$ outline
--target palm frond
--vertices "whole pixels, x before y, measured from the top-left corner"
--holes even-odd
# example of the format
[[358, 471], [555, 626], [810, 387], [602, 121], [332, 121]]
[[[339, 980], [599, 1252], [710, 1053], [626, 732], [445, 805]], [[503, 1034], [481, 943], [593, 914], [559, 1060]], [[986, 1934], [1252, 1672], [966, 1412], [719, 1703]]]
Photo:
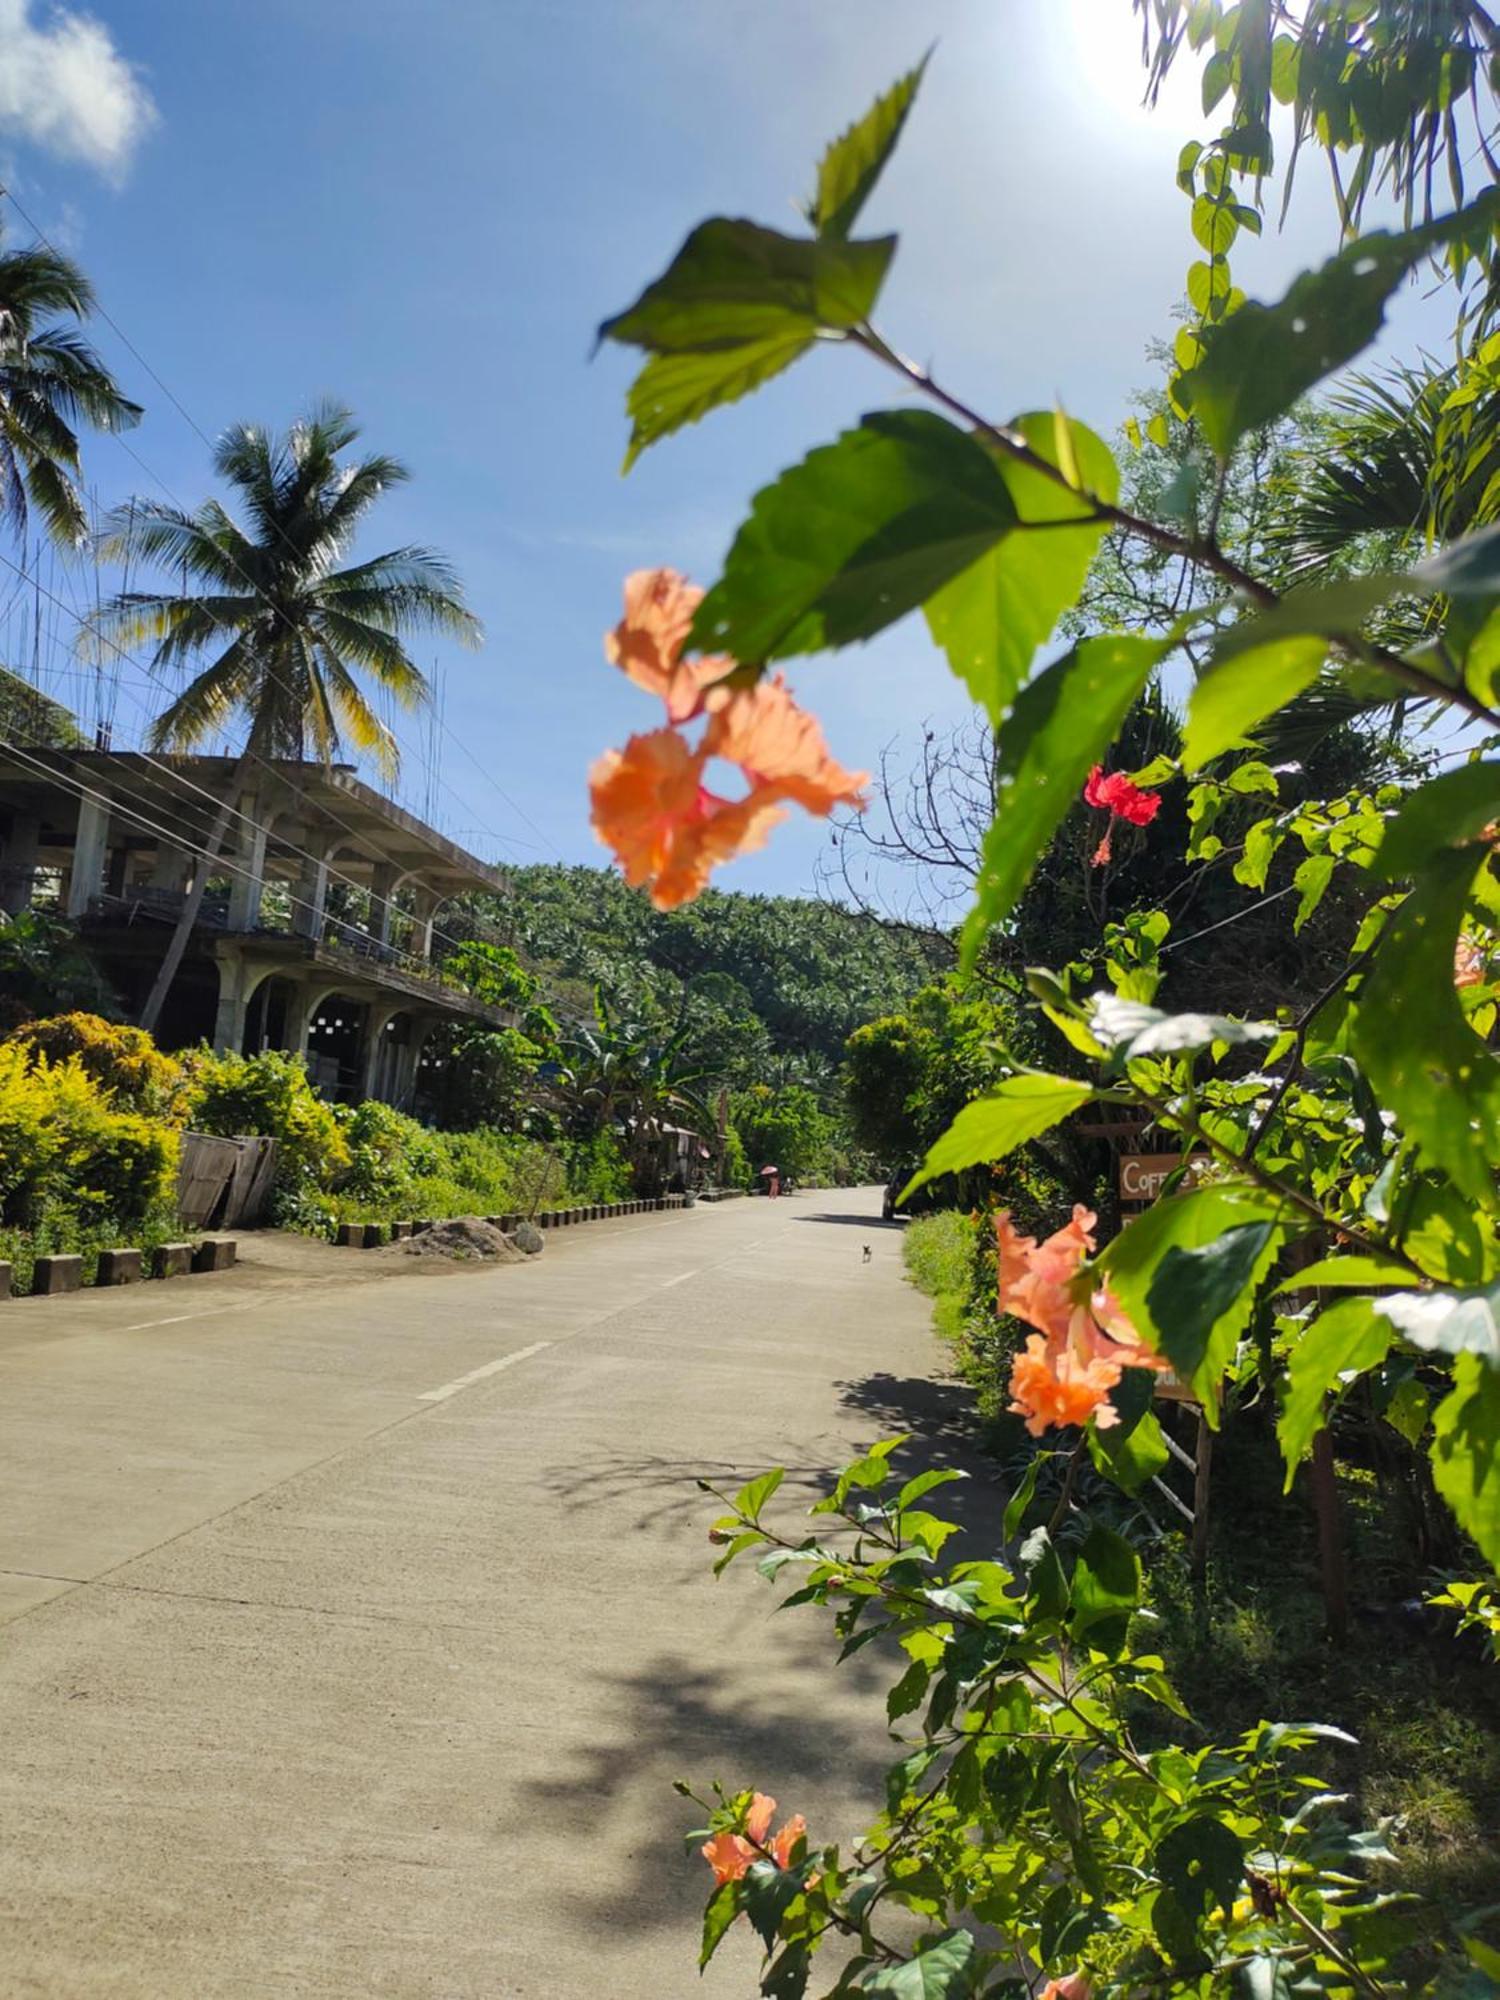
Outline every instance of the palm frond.
[[359, 667], [385, 687], [409, 710], [419, 707], [431, 699], [432, 689], [425, 676], [410, 658], [398, 639], [389, 633], [326, 606], [316, 612], [316, 627], [323, 645], [346, 663]]

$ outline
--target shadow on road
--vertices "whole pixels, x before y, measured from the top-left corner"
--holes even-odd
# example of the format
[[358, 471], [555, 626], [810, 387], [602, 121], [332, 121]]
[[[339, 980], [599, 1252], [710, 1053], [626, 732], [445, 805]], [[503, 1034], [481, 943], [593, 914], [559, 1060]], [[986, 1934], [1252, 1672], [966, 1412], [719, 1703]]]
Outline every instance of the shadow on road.
[[902, 1220], [887, 1221], [877, 1214], [819, 1212], [805, 1215], [797, 1215], [789, 1219], [799, 1223], [851, 1226], [855, 1226], [871, 1230], [898, 1230], [905, 1226]]

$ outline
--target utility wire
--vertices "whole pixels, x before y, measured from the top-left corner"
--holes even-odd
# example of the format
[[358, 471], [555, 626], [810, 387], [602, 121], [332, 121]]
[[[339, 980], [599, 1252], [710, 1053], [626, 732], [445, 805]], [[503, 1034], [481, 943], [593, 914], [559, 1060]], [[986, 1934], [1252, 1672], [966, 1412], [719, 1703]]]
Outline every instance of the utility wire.
[[[95, 309], [210, 452], [216, 449], [213, 441], [101, 301], [95, 300]], [[440, 726], [509, 807], [562, 860], [561, 853], [523, 809], [509, 795], [445, 720], [439, 717]], [[8, 185], [2, 191], [38, 240], [56, 255], [60, 253]], [[115, 437], [127, 454], [156, 482], [181, 511], [188, 511], [164, 480], [116, 432]], [[235, 562], [234, 567], [252, 590], [279, 616], [286, 616]], [[485, 829], [503, 845], [514, 844], [491, 829]], [[276, 531], [289, 548], [294, 547], [277, 522]]]

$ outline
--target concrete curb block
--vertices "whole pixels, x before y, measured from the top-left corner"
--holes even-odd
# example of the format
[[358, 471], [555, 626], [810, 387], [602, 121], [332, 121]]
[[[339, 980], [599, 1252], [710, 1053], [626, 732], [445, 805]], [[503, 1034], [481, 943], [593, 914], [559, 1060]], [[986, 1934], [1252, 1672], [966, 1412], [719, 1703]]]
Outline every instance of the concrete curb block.
[[237, 1239], [232, 1237], [207, 1237], [195, 1242], [181, 1241], [145, 1249], [126, 1244], [99, 1251], [92, 1283], [84, 1285], [81, 1254], [45, 1254], [34, 1259], [30, 1292], [18, 1296], [14, 1290], [14, 1268], [11, 1262], [0, 1260], [0, 1304], [17, 1298], [71, 1295], [87, 1289], [108, 1289], [149, 1279], [228, 1270], [237, 1262]]
[[[596, 1221], [627, 1218], [649, 1213], [685, 1211], [688, 1205], [683, 1194], [669, 1195], [540, 1211], [531, 1219], [540, 1230], [564, 1228]], [[335, 1241], [337, 1247], [368, 1248], [418, 1235], [438, 1225], [434, 1219], [426, 1218], [409, 1222], [379, 1223], [343, 1223], [338, 1226]], [[526, 1218], [517, 1212], [484, 1217], [490, 1225], [511, 1236]]]
[[94, 1284], [99, 1287], [109, 1287], [140, 1281], [144, 1275], [144, 1253], [138, 1248], [124, 1247], [100, 1251]]
[[36, 1257], [33, 1269], [32, 1294], [49, 1296], [78, 1291], [82, 1286], [82, 1258], [78, 1255], [48, 1255]]

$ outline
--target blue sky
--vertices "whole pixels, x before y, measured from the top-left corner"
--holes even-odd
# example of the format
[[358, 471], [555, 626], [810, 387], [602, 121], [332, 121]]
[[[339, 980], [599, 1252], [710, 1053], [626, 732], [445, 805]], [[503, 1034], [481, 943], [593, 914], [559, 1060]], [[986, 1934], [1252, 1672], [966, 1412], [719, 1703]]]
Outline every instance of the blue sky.
[[[479, 655], [426, 647], [445, 685], [437, 821], [492, 859], [602, 859], [587, 826], [585, 770], [598, 751], [657, 720], [650, 703], [604, 665], [599, 647], [628, 569], [665, 561], [709, 581], [751, 492], [779, 468], [900, 389], [861, 356], [823, 352], [752, 400], [657, 448], [621, 479], [628, 352], [589, 353], [596, 322], [629, 301], [703, 214], [727, 211], [790, 227], [821, 147], [935, 39], [938, 48], [904, 142], [865, 218], [871, 230], [898, 229], [903, 242], [879, 315], [883, 331], [996, 418], [1056, 401], [1111, 435], [1149, 369], [1143, 349], [1169, 326], [1193, 247], [1171, 173], [1179, 146], [1203, 126], [1188, 78], [1147, 115], [1128, 0], [495, 0], [107, 1], [88, 16], [0, 0], [0, 162], [29, 214], [84, 264], [135, 355], [103, 324], [97, 341], [148, 415], [127, 443], [96, 442], [88, 472], [102, 502], [153, 490], [193, 503], [209, 488], [206, 445], [145, 370], [144, 360], [206, 434], [242, 418], [279, 426], [322, 394], [353, 406], [371, 444], [407, 459], [415, 479], [376, 511], [370, 547], [422, 540], [453, 558], [490, 636]], [[962, 697], [915, 619], [865, 649], [801, 664], [791, 677], [845, 764], [871, 767], [883, 745], [962, 712]], [[1238, 281], [1263, 296], [1332, 247], [1330, 209], [1314, 168], [1286, 232], [1235, 252]], [[720, 878], [726, 888], [808, 890], [825, 827], [800, 820]], [[422, 804], [426, 730], [405, 720], [407, 800]], [[160, 696], [124, 669], [121, 729]], [[1396, 315], [1397, 340], [1436, 336], [1412, 299]]]

